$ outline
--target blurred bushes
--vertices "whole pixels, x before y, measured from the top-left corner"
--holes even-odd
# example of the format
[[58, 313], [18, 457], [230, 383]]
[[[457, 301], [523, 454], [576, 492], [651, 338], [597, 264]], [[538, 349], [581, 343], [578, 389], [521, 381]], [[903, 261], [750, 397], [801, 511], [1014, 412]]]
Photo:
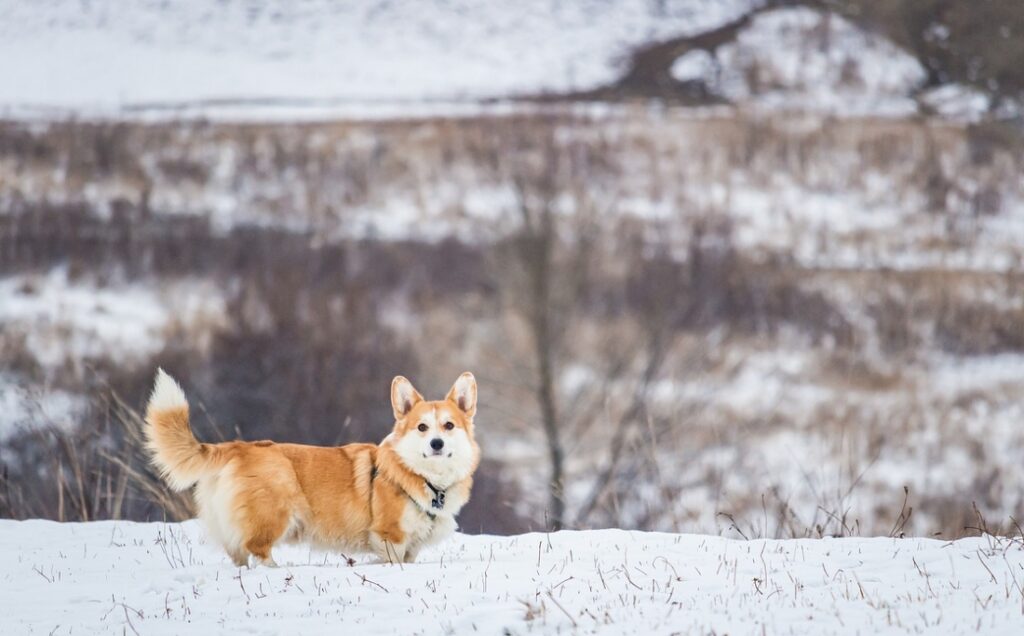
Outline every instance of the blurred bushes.
[[927, 70], [929, 87], [949, 83], [960, 83], [975, 87], [999, 100], [1024, 97], [1024, 10], [1020, 0], [825, 0], [825, 4], [848, 16], [882, 32], [913, 53]]

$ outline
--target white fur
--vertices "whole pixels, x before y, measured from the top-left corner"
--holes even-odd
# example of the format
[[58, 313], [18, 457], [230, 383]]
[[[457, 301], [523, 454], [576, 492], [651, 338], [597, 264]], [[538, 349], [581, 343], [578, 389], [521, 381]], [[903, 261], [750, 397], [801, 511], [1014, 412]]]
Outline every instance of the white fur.
[[392, 392], [392, 403], [396, 418], [403, 416], [416, 404], [422, 400], [422, 396], [418, 393], [409, 380], [400, 376], [393, 379]]
[[277, 568], [279, 566], [272, 556], [267, 556], [269, 557], [265, 559], [258, 557], [252, 556], [252, 560], [258, 565], [262, 565], [266, 567]]
[[[240, 530], [241, 520], [235, 517], [235, 499], [237, 491], [234, 466], [229, 463], [220, 472], [201, 479], [196, 483], [195, 496], [199, 517], [207, 528], [209, 535], [226, 550], [237, 565], [244, 565], [247, 561], [251, 561], [250, 565], [262, 565], [270, 567], [278, 567], [273, 558], [263, 559], [250, 555], [243, 544], [243, 537]], [[303, 525], [294, 516], [277, 543], [296, 542], [306, 540], [301, 531]]]
[[232, 516], [236, 492], [233, 467], [229, 464], [218, 473], [199, 479], [195, 491], [195, 500], [197, 504], [199, 518], [204, 522], [211, 537], [221, 545], [237, 563], [240, 558], [245, 558], [246, 553], [242, 544], [242, 536], [237, 521]]
[[383, 563], [400, 563], [405, 561], [406, 548], [406, 544], [394, 544], [384, 540], [375, 532], [369, 532], [369, 544], [371, 549]]
[[452, 514], [437, 510], [434, 520], [429, 518], [416, 504], [409, 502], [403, 512], [401, 527], [407, 538], [403, 546], [405, 561], [410, 562], [414, 561], [419, 552], [423, 547], [439, 543], [451, 535], [458, 526]]
[[[424, 434], [414, 428], [397, 439], [389, 435], [396, 452], [409, 469], [423, 477], [437, 488], [446, 489], [470, 475], [474, 460], [472, 444], [466, 432], [458, 427], [451, 431], [445, 431], [442, 426], [452, 416], [442, 407], [427, 413], [420, 421], [430, 427]], [[442, 455], [434, 455], [429, 443], [436, 437], [445, 441]]]
[[153, 389], [148, 404], [147, 409], [151, 411], [156, 411], [167, 410], [184, 407], [188, 408], [188, 403], [184, 393], [180, 386], [171, 376], [161, 369], [158, 369]]
[[471, 416], [475, 413], [477, 398], [477, 388], [475, 378], [472, 373], [466, 372], [461, 375], [456, 381], [452, 388], [452, 392], [456, 402], [460, 404]]
[[[369, 538], [370, 547], [383, 562], [413, 562], [422, 548], [439, 543], [450, 536], [458, 528], [453, 512], [437, 511], [432, 520], [414, 501], [409, 501], [404, 508], [400, 523], [405, 539], [401, 544], [388, 543], [375, 533], [371, 532]], [[456, 506], [451, 506], [452, 511], [458, 510]], [[458, 507], [465, 503], [459, 502]]]

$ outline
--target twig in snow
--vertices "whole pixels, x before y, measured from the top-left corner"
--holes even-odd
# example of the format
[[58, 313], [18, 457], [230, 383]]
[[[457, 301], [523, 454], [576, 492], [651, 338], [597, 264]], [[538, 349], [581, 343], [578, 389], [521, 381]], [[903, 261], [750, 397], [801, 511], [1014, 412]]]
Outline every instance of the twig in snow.
[[909, 495], [909, 487], [904, 484], [904, 498], [901, 510], [888, 537], [897, 537], [902, 538], [905, 536], [904, 529], [913, 512], [913, 507], [907, 507]]
[[572, 623], [573, 627], [579, 627], [576, 621], [568, 611], [557, 601], [552, 593], [548, 590], [547, 595], [555, 605], [559, 609], [567, 616]]
[[32, 569], [45, 579], [48, 583], [52, 583], [53, 582], [52, 578], [48, 577], [39, 567], [35, 566], [34, 565]]
[[358, 573], [354, 573], [360, 577], [363, 584], [369, 584], [375, 586], [386, 593], [390, 593], [388, 589], [382, 585], [376, 582], [369, 579], [364, 575]]

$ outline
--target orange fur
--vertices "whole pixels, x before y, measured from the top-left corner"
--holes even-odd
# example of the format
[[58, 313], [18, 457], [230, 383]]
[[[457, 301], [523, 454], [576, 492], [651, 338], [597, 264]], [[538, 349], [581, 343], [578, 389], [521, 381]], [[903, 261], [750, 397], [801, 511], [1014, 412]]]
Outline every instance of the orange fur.
[[[238, 566], [247, 563], [251, 554], [257, 561], [273, 566], [272, 547], [280, 541], [305, 541], [326, 549], [373, 552], [383, 560], [412, 562], [421, 547], [441, 540], [456, 529], [454, 517], [469, 498], [473, 474], [479, 462], [479, 449], [473, 438], [473, 418], [476, 408], [476, 383], [471, 373], [462, 374], [444, 400], [426, 402], [405, 378], [396, 377], [392, 385], [392, 402], [396, 418], [393, 432], [380, 444], [353, 444], [337, 447], [322, 447], [266, 441], [204, 444], [196, 440], [190, 428], [188, 406], [179, 386], [160, 370], [146, 414], [146, 435], [153, 462], [170, 486], [180, 491], [193, 486], [200, 518]], [[434, 494], [428, 483], [446, 492], [442, 508], [431, 507]], [[440, 440], [444, 447], [439, 450], [430, 446]]]

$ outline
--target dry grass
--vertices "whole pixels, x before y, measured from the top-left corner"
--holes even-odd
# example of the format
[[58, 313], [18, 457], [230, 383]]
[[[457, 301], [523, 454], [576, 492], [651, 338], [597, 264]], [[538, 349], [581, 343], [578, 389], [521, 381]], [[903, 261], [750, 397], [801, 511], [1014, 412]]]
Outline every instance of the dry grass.
[[[390, 420], [383, 388], [396, 372], [440, 386], [466, 367], [478, 372], [484, 397], [482, 429], [488, 465], [472, 528], [499, 531], [544, 526], [547, 473], [535, 402], [538, 373], [525, 302], [519, 214], [524, 201], [557, 206], [552, 322], [560, 337], [552, 350], [570, 523], [703, 531], [733, 528], [751, 537], [903, 532], [957, 536], [970, 520], [972, 501], [993, 519], [1020, 514], [1019, 475], [1003, 453], [1024, 446], [1014, 433], [984, 427], [1011, 418], [1016, 387], [1000, 381], [944, 395], [927, 387], [943, 378], [942, 364], [1024, 352], [1020, 268], [972, 265], [991, 256], [1021, 254], [1001, 225], [1022, 195], [1019, 137], [929, 121], [784, 119], [741, 113], [701, 116], [625, 110], [605, 117], [557, 116], [293, 125], [121, 124], [0, 125], [0, 268], [6, 274], [67, 266], [74, 275], [149, 281], [193, 275], [220, 286], [231, 321], [199, 347], [187, 325], [179, 325], [147, 368], [125, 369], [115, 359], [88, 361], [93, 373], [82, 386], [38, 364], [23, 338], [3, 337], [4, 373], [33, 384], [45, 375], [59, 388], [126, 398], [100, 405], [67, 440], [46, 433], [7, 444], [22, 466], [8, 465], [3, 515], [71, 518], [185, 516], [188, 509], [161, 494], [137, 451], [137, 417], [127, 405], [140, 404], [156, 362], [177, 370], [210, 414], [199, 421], [200, 434], [272, 438], [325, 444], [381, 438]], [[412, 208], [435, 240], [375, 240], [369, 221], [387, 239], [389, 213]], [[851, 220], [897, 211], [895, 226], [814, 217], [817, 196], [843, 200]], [[39, 459], [46, 476], [33, 482], [24, 467]], [[904, 475], [935, 466], [939, 471], [911, 484]], [[486, 503], [503, 502], [490, 526]], [[227, 198], [238, 202], [227, 215], [217, 206]]]

